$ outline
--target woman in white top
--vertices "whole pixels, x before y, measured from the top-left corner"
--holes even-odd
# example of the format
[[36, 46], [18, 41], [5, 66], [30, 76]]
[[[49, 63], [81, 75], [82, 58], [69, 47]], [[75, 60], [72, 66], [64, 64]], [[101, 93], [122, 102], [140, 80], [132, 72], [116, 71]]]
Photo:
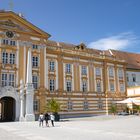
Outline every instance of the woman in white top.
[[53, 127], [54, 127], [54, 123], [55, 117], [52, 113], [50, 116], [50, 118], [51, 122]]

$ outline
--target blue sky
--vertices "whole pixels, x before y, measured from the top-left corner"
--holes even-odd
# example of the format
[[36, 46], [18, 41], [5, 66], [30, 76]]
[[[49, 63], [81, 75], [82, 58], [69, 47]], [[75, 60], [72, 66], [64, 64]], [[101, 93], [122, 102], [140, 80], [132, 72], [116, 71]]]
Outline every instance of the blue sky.
[[[57, 41], [65, 42], [74, 44], [78, 44], [84, 42], [88, 47], [100, 49], [115, 49], [133, 52], [140, 52], [139, 48], [140, 44], [140, 0], [13, 0], [14, 6], [13, 10], [18, 13], [19, 12], [23, 13], [27, 20], [31, 21], [35, 25], [52, 35], [51, 39]], [[0, 0], [0, 9], [9, 9], [9, 0]]]

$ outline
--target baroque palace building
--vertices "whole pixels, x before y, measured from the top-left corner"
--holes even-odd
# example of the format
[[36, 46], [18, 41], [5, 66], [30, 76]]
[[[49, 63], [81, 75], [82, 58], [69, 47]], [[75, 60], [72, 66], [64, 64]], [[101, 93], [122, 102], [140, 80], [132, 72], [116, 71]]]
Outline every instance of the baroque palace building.
[[[110, 105], [116, 101], [126, 98], [126, 62], [115, 57], [107, 52], [99, 50], [87, 48], [85, 44], [83, 43], [76, 45], [59, 42], [48, 40], [50, 35], [32, 24], [19, 14], [9, 11], [0, 11], [0, 110], [1, 120], [19, 120], [22, 111], [23, 114], [23, 118], [28, 107], [33, 106], [35, 116], [37, 117], [39, 113], [44, 112], [44, 108], [48, 100], [54, 98], [58, 100], [61, 104], [62, 109], [60, 113], [62, 117], [67, 116], [84, 116], [91, 115], [108, 114]], [[33, 104], [27, 104], [30, 100], [30, 98], [27, 102], [27, 88], [26, 90], [27, 81], [27, 75], [32, 77], [32, 81], [34, 89], [34, 93]], [[32, 71], [32, 74], [27, 74], [28, 69], [27, 64], [29, 60], [28, 55], [29, 50], [31, 51], [32, 63], [32, 68], [28, 68]], [[21, 93], [25, 94], [23, 98], [24, 102], [21, 102]], [[25, 87], [22, 91], [21, 86]], [[23, 83], [19, 81], [23, 81]]]

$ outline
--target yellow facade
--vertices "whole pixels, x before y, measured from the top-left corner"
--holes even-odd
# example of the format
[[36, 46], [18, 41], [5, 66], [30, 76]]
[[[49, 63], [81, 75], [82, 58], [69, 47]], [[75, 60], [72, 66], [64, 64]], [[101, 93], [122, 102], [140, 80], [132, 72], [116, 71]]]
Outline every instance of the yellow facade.
[[[70, 116], [103, 114], [108, 113], [109, 106], [116, 101], [124, 99], [126, 96], [126, 81], [125, 77], [126, 69], [126, 63], [104, 54], [103, 51], [95, 50], [87, 48], [82, 42], [80, 45], [71, 45], [63, 43], [47, 40], [51, 36], [47, 33], [46, 33], [30, 23], [27, 20], [12, 12], [6, 12], [2, 11], [4, 12], [0, 12], [0, 55], [0, 72], [1, 86], [4, 86], [5, 79], [2, 84], [2, 74], [7, 73], [14, 73], [14, 87], [19, 92], [20, 81], [22, 78], [26, 85], [26, 76], [27, 54], [29, 48], [32, 48], [32, 56], [35, 60], [35, 66], [33, 66], [32, 72], [37, 78], [37, 89], [35, 89], [35, 94], [34, 100], [36, 101], [37, 107], [34, 114], [39, 114], [40, 112], [44, 112], [44, 107], [48, 99], [55, 98], [61, 103], [62, 109], [60, 113], [61, 114]], [[15, 45], [8, 44], [3, 42], [3, 40], [15, 41]], [[15, 54], [15, 63], [11, 64], [11, 58], [13, 59], [11, 54]], [[6, 60], [4, 52], [8, 53], [8, 62], [4, 62]], [[15, 34], [11, 37], [6, 34], [10, 32], [9, 31]], [[52, 82], [54, 86], [50, 87], [50, 82]], [[37, 45], [37, 49], [35, 46], [33, 49], [33, 45]]]

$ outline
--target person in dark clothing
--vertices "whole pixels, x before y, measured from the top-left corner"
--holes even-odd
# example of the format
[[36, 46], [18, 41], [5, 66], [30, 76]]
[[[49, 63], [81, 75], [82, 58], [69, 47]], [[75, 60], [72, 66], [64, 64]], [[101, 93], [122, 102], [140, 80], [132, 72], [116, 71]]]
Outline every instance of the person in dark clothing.
[[44, 117], [45, 115], [45, 118], [46, 126], [49, 127], [48, 121], [50, 118], [49, 114], [47, 113], [45, 113]]

